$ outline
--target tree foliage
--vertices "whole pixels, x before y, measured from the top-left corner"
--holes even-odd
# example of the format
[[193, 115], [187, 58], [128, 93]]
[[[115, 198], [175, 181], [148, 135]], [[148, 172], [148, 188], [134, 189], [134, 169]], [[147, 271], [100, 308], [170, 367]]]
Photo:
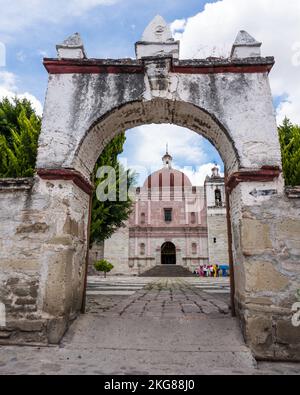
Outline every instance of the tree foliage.
[[282, 154], [283, 170], [286, 185], [293, 186], [300, 185], [300, 126], [294, 125], [289, 121], [286, 117], [282, 124], [279, 128], [279, 136]]
[[105, 274], [105, 278], [106, 277], [106, 273], [109, 273], [114, 267], [111, 263], [103, 259], [94, 263], [94, 266], [97, 271], [102, 272]]
[[36, 163], [38, 140], [41, 128], [41, 118], [37, 116], [30, 102], [26, 99], [20, 100], [16, 98], [12, 102], [5, 98], [0, 103], [0, 177], [6, 178], [29, 177], [33, 177]]
[[[127, 185], [127, 190], [135, 183], [135, 175], [129, 170], [125, 170], [120, 164], [117, 156], [123, 152], [123, 146], [126, 138], [124, 133], [115, 137], [106, 147], [100, 156], [96, 164], [93, 174], [95, 189], [93, 197], [92, 208], [91, 235], [91, 244], [95, 242], [99, 243], [110, 237], [118, 228], [122, 227], [132, 211], [132, 202], [129, 196], [127, 196], [127, 200], [123, 201], [119, 199], [120, 195], [120, 187], [124, 181]], [[97, 170], [103, 166], [110, 166], [115, 169], [116, 177], [116, 184], [108, 186], [111, 190], [115, 189], [116, 201], [99, 201], [96, 194], [97, 187], [106, 180], [105, 176], [97, 179]]]
[[[25, 99], [22, 100], [15, 98], [12, 102], [6, 98], [0, 101], [0, 177], [5, 178], [30, 177], [34, 175], [36, 163], [38, 144], [38, 140], [41, 128], [41, 118], [37, 116], [30, 102]], [[131, 211], [132, 202], [129, 198], [125, 201], [118, 200], [101, 202], [96, 198], [96, 190], [93, 197], [92, 208], [91, 242], [100, 242], [110, 237], [128, 218]], [[100, 156], [94, 169], [93, 176], [96, 188], [104, 179], [96, 179], [96, 174], [99, 167], [106, 166], [111, 166], [116, 170], [117, 182], [115, 188], [117, 197], [119, 193], [120, 186], [124, 180], [127, 184], [128, 188], [134, 183], [134, 175], [129, 171], [124, 170], [119, 164], [118, 155], [122, 153], [125, 140], [125, 134], [123, 133], [114, 138], [107, 146]]]

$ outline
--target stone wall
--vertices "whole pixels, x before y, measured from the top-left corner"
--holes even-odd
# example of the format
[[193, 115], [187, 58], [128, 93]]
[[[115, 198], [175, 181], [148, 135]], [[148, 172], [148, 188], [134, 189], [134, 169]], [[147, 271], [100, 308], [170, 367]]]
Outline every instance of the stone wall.
[[1, 215], [0, 244], [0, 303], [5, 304], [6, 316], [6, 325], [1, 328], [0, 343], [24, 343], [28, 342], [45, 343], [54, 343], [58, 342], [67, 328], [70, 320], [76, 317], [81, 308], [84, 283], [87, 234], [88, 207], [89, 201], [88, 196], [70, 181], [45, 181], [37, 177], [35, 179], [15, 180], [0, 180]]
[[[240, 316], [245, 337], [255, 356], [259, 359], [269, 359], [282, 360], [289, 359], [300, 360], [300, 334], [299, 327], [294, 327], [292, 323], [292, 306], [297, 300], [297, 291], [300, 286], [299, 278], [300, 268], [300, 198], [290, 198], [285, 194], [281, 192], [280, 181], [263, 185], [252, 183], [239, 185], [231, 195], [235, 284], [236, 291], [235, 296], [237, 309]], [[267, 191], [277, 191], [275, 195], [253, 197], [253, 189]]]
[[31, 218], [32, 190], [34, 183], [34, 179], [19, 179], [15, 180], [0, 180], [0, 221], [1, 225], [0, 230], [0, 302], [5, 306], [6, 318], [6, 325], [0, 328], [0, 343], [14, 342], [20, 340], [26, 342], [45, 342], [46, 322], [42, 320], [39, 309], [40, 267], [39, 261], [41, 246], [40, 242], [48, 228], [47, 224], [37, 216]]

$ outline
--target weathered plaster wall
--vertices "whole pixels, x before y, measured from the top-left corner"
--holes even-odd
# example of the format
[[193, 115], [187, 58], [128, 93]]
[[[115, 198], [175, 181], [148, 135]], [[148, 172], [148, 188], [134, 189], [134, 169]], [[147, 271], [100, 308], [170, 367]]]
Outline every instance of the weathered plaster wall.
[[58, 342], [67, 327], [70, 319], [74, 318], [81, 308], [85, 269], [87, 218], [89, 201], [86, 194], [71, 182], [57, 181], [43, 181], [37, 177], [33, 180], [0, 181], [1, 217], [0, 242], [0, 302], [5, 303], [7, 315], [7, 325], [1, 329], [0, 341], [11, 342]]
[[40, 341], [45, 333], [46, 327], [38, 311], [39, 307], [40, 265], [39, 257], [41, 246], [41, 240], [47, 230], [47, 224], [31, 217], [31, 203], [33, 179], [25, 179], [23, 180], [7, 180], [0, 183], [0, 224], [0, 303], [4, 303], [6, 314], [6, 325], [0, 328], [0, 342], [14, 341], [19, 335], [25, 342], [30, 341], [36, 342]]
[[267, 73], [181, 74], [170, 72], [170, 59], [145, 60], [146, 74], [64, 74], [50, 75], [43, 122], [38, 161], [38, 168], [71, 167], [81, 171], [89, 177], [97, 156], [114, 134], [141, 124], [166, 122], [188, 127], [202, 134], [213, 142], [221, 154], [229, 172], [238, 169], [237, 159], [243, 168], [259, 168], [263, 165], [277, 165], [281, 163], [276, 124]]
[[114, 265], [114, 269], [112, 270], [111, 274], [115, 275], [119, 275], [130, 274], [130, 271], [128, 263], [129, 253], [129, 229], [127, 226], [119, 229], [112, 235], [112, 237], [105, 241], [104, 246], [104, 258], [110, 262]]
[[299, 288], [300, 258], [300, 199], [289, 199], [285, 194], [280, 192], [276, 195], [255, 197], [250, 194], [253, 190], [278, 190], [278, 182], [264, 184], [260, 183], [242, 183], [233, 192], [231, 196], [234, 266], [236, 292], [235, 297], [239, 314], [242, 320], [245, 337], [256, 356], [262, 359], [282, 359], [291, 358], [300, 360], [300, 330], [292, 325], [292, 305], [297, 301], [296, 292]]

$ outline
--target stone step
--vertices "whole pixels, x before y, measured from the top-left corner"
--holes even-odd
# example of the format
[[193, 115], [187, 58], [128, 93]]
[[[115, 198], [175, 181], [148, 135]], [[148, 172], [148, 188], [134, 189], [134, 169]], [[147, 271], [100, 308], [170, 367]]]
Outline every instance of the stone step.
[[158, 265], [145, 272], [140, 275], [140, 277], [196, 277], [194, 274], [187, 269], [181, 266], [175, 265]]

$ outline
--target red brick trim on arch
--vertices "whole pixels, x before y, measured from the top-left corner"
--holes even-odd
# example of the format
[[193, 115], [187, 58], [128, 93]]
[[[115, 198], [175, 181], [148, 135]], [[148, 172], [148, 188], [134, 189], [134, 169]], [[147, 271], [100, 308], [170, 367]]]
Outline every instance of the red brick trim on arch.
[[224, 65], [200, 66], [173, 66], [171, 69], [172, 72], [180, 74], [203, 74], [236, 73], [269, 73], [274, 65], [263, 64], [265, 65], [236, 65], [232, 65]]
[[[49, 74], [124, 74], [142, 74], [146, 71], [143, 62], [129, 59], [112, 60], [94, 59], [44, 59], [43, 64]], [[274, 65], [274, 60], [268, 59], [257, 59], [245, 61], [241, 60], [237, 63], [230, 60], [216, 61], [196, 61], [188, 63], [184, 61], [175, 62], [171, 60], [170, 67], [170, 72], [180, 74], [207, 74], [230, 73], [269, 73]]]
[[44, 59], [43, 63], [45, 67], [49, 74], [116, 74], [139, 74], [144, 73], [144, 68], [143, 64], [131, 64], [121, 63], [117, 61], [110, 64], [107, 62], [100, 60], [90, 59], [92, 60], [85, 60], [71, 59], [67, 60], [49, 59]]
[[230, 193], [235, 189], [237, 185], [243, 182], [268, 182], [272, 181], [280, 176], [281, 172], [280, 168], [278, 167], [265, 166], [258, 170], [242, 171], [234, 173], [228, 177], [225, 181], [226, 187], [229, 193]]
[[81, 173], [73, 169], [37, 169], [37, 175], [41, 178], [45, 180], [64, 180], [71, 181], [82, 190], [89, 195], [92, 195], [94, 188], [91, 182], [84, 177]]

